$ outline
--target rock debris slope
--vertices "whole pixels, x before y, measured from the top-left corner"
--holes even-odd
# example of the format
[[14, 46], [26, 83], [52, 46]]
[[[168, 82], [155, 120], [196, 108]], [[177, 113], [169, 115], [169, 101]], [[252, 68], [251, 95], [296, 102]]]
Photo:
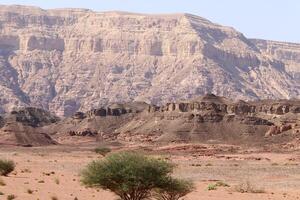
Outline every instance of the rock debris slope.
[[282, 98], [300, 97], [299, 71], [299, 56], [299, 48], [285, 43], [274, 43], [274, 46], [284, 49], [279, 53], [275, 53], [266, 51], [273, 43], [250, 40], [232, 28], [221, 26], [200, 17], [188, 14], [148, 15], [119, 12], [94, 12], [90, 10], [74, 9], [43, 10], [39, 8], [20, 6], [2, 6], [0, 8], [0, 112], [7, 112], [18, 106], [35, 106], [54, 112], [60, 116], [69, 116], [80, 110], [85, 111], [107, 105], [114, 102], [144, 101], [155, 104], [162, 104], [179, 99], [187, 99], [210, 92], [219, 95], [241, 99]]

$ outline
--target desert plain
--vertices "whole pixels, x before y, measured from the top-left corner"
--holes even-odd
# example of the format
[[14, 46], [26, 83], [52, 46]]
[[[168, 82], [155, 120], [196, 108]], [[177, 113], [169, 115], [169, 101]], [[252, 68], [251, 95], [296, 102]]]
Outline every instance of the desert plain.
[[[283, 199], [292, 200], [300, 199], [300, 152], [294, 151], [286, 152], [273, 152], [263, 151], [258, 148], [244, 148], [236, 145], [206, 144], [197, 143], [187, 144], [166, 144], [161, 146], [151, 145], [120, 143], [113, 142], [102, 144], [87, 141], [86, 143], [79, 143], [76, 145], [59, 145], [44, 147], [16, 147], [2, 146], [0, 150], [0, 157], [10, 159], [16, 162], [16, 168], [14, 172], [6, 177], [1, 177], [1, 183], [0, 190], [3, 194], [0, 199], [6, 199], [8, 195], [14, 195], [16, 199], [27, 200], [42, 200], [53, 199], [72, 200], [76, 199], [83, 200], [112, 200], [117, 198], [113, 193], [95, 188], [87, 188], [80, 183], [80, 171], [90, 162], [97, 159], [105, 159], [102, 155], [97, 154], [93, 151], [96, 146], [103, 145], [107, 146], [113, 149], [111, 153], [121, 151], [137, 151], [142, 152], [150, 156], [155, 156], [176, 164], [176, 168], [174, 172], [174, 176], [191, 180], [195, 183], [196, 186], [194, 191], [187, 195], [184, 199], [189, 200], [218, 200], [222, 199], [227, 200], [250, 200], [254, 199], [269, 200], [279, 200]], [[217, 183], [225, 183], [216, 187], [211, 187]], [[246, 189], [250, 191], [242, 191]]]

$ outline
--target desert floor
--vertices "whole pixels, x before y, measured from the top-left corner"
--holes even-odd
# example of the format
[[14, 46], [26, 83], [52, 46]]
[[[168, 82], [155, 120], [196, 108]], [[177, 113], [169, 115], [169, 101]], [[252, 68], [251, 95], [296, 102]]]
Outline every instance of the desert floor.
[[[185, 200], [251, 200], [255, 199], [264, 200], [279, 200], [284, 199], [293, 200], [300, 199], [300, 152], [279, 153], [269, 152], [246, 151], [240, 150], [237, 152], [232, 153], [229, 147], [201, 145], [194, 145], [171, 145], [163, 147], [141, 147], [135, 146], [131, 147], [113, 146], [114, 151], [127, 150], [131, 148], [145, 151], [146, 153], [165, 158], [172, 162], [176, 163], [178, 167], [175, 171], [176, 176], [191, 179], [196, 183], [196, 190], [188, 195]], [[73, 200], [76, 198], [80, 200], [94, 200], [92, 199], [110, 200], [117, 199], [114, 195], [108, 191], [86, 188], [80, 184], [79, 173], [90, 161], [104, 158], [92, 151], [96, 144], [90, 144], [88, 145], [76, 145], [76, 147], [64, 145], [48, 147], [31, 148], [19, 147], [0, 147], [0, 158], [9, 159], [16, 161], [16, 170], [7, 177], [0, 177], [5, 184], [0, 186], [0, 190], [3, 194], [0, 199], [6, 199], [8, 195], [12, 194], [16, 196], [16, 199], [25, 200], [51, 200], [56, 198], [60, 200]], [[208, 191], [208, 185], [216, 183], [218, 181], [222, 181], [231, 187], [219, 187], [215, 190]], [[252, 193], [241, 193], [237, 191], [247, 181], [252, 189]]]

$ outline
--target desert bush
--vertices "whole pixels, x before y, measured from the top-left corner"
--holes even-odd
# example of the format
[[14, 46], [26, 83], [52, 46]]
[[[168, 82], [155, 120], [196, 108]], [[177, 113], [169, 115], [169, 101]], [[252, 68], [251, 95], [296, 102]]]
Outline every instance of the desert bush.
[[55, 178], [54, 181], [58, 186], [60, 183], [60, 182], [59, 178]]
[[27, 193], [29, 194], [33, 194], [33, 190], [29, 189], [27, 189]]
[[166, 178], [166, 182], [162, 184], [161, 188], [157, 188], [155, 191], [154, 196], [157, 200], [178, 200], [183, 197], [187, 195], [189, 193], [194, 189], [194, 186], [192, 182], [186, 180], [182, 180], [170, 177], [167, 180]]
[[6, 184], [3, 179], [0, 178], [0, 186], [5, 186]]
[[217, 190], [217, 185], [215, 184], [209, 184], [207, 188], [207, 190], [211, 191], [212, 190]]
[[7, 200], [12, 200], [16, 198], [16, 196], [12, 194], [7, 196]]
[[207, 188], [207, 190], [211, 191], [212, 190], [217, 190], [218, 187], [230, 187], [228, 184], [222, 181], [219, 181], [214, 184], [209, 184]]
[[112, 151], [111, 150], [111, 149], [107, 147], [98, 147], [94, 149], [95, 153], [100, 154], [103, 156], [105, 156]]
[[247, 182], [239, 184], [240, 185], [235, 186], [235, 188], [234, 188], [236, 192], [245, 193], [265, 193], [265, 190], [261, 188], [257, 188], [254, 186], [248, 181]]
[[113, 154], [104, 159], [105, 160], [94, 161], [87, 166], [87, 168], [82, 171], [81, 175], [83, 184], [90, 187], [99, 187], [103, 189], [112, 191], [123, 200], [141, 200], [149, 198], [151, 195], [151, 191], [156, 188], [162, 188], [170, 178], [170, 175], [173, 170], [174, 166], [168, 162], [144, 156], [140, 154], [127, 152]]
[[4, 160], [0, 159], [0, 175], [5, 176], [6, 176], [10, 173], [15, 169], [15, 163], [13, 161], [9, 160]]
[[55, 196], [53, 196], [52, 195], [51, 200], [57, 200], [59, 199]]
[[218, 187], [230, 187], [230, 185], [222, 181], [218, 181], [218, 183], [217, 181], [215, 185]]

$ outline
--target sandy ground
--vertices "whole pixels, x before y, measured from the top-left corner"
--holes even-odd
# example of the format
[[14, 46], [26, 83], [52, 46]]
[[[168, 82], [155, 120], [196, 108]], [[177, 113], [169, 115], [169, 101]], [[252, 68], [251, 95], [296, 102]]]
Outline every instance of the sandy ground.
[[[293, 200], [300, 199], [300, 154], [296, 152], [283, 154], [277, 153], [249, 153], [205, 155], [200, 154], [196, 155], [186, 154], [182, 153], [178, 154], [164, 153], [162, 155], [178, 165], [175, 171], [176, 176], [191, 179], [196, 183], [196, 190], [188, 195], [185, 200], [251, 200], [255, 199], [264, 200], [280, 200], [284, 199]], [[1, 177], [5, 184], [4, 186], [0, 186], [0, 192], [4, 193], [0, 199], [6, 199], [8, 195], [12, 194], [16, 196], [16, 199], [25, 200], [50, 200], [56, 198], [62, 200], [74, 200], [76, 196], [80, 200], [112, 200], [117, 198], [113, 194], [107, 191], [86, 188], [80, 184], [79, 172], [91, 161], [102, 157], [91, 151], [92, 147], [61, 147], [25, 148], [0, 148], [0, 158], [13, 159], [17, 165], [16, 170], [7, 177]], [[263, 190], [264, 193], [241, 193], [236, 191], [236, 187], [245, 182], [249, 182], [254, 190]], [[218, 187], [217, 190], [208, 191], [208, 185], [218, 181], [222, 181], [230, 185], [230, 187]]]

